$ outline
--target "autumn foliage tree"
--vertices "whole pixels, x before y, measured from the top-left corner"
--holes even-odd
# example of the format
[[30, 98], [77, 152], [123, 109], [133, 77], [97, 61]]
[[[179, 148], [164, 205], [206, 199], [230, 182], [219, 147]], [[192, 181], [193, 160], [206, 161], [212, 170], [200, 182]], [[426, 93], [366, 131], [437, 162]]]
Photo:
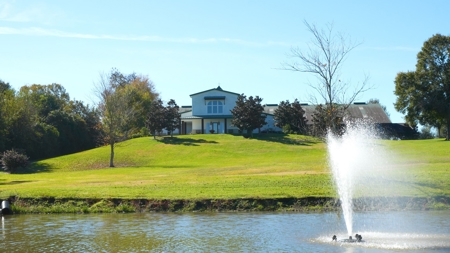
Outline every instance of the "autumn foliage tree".
[[134, 131], [138, 131], [140, 127], [144, 127], [145, 122], [143, 116], [151, 103], [158, 95], [153, 89], [153, 84], [148, 78], [144, 78], [133, 73], [129, 75], [125, 75], [113, 68], [110, 73], [100, 75], [100, 79], [96, 86], [95, 91], [99, 99], [98, 107], [101, 114], [103, 127], [105, 134], [105, 140], [110, 146], [110, 161], [109, 166], [114, 168], [114, 149], [117, 142], [127, 139]]

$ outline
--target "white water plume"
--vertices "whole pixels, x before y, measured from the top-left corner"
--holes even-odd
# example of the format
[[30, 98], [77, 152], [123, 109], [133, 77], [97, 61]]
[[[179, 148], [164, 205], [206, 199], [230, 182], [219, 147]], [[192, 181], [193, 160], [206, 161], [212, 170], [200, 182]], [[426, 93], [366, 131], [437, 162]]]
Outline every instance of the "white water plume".
[[[378, 137], [373, 125], [367, 124], [363, 124], [347, 123], [347, 127], [345, 133], [341, 136], [336, 136], [330, 133], [327, 137], [329, 162], [331, 167], [339, 196], [347, 230], [349, 236], [353, 234], [353, 200], [356, 190], [364, 189], [366, 185], [370, 184], [370, 180], [374, 178], [374, 172], [386, 162], [386, 156], [384, 151], [381, 146], [376, 143]], [[370, 189], [372, 192], [374, 189]]]

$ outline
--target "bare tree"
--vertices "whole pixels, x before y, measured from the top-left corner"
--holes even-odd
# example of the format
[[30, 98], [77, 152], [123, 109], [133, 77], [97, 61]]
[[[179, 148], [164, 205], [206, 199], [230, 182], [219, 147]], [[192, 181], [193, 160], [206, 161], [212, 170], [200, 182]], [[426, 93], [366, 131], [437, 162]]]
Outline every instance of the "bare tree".
[[292, 47], [289, 56], [296, 59], [291, 62], [286, 62], [282, 64], [284, 70], [294, 71], [314, 74], [319, 82], [307, 84], [316, 92], [323, 102], [319, 102], [317, 95], [310, 95], [311, 103], [318, 104], [326, 103], [326, 121], [329, 129], [336, 129], [336, 123], [340, 121], [335, 119], [343, 117], [347, 108], [351, 105], [360, 94], [372, 88], [368, 83], [368, 76], [366, 76], [362, 82], [355, 86], [340, 79], [340, 74], [341, 68], [349, 53], [362, 43], [352, 41], [348, 36], [333, 31], [333, 24], [328, 24], [325, 29], [321, 29], [304, 21], [308, 30], [313, 36], [312, 40], [307, 49], [303, 50], [299, 47]]

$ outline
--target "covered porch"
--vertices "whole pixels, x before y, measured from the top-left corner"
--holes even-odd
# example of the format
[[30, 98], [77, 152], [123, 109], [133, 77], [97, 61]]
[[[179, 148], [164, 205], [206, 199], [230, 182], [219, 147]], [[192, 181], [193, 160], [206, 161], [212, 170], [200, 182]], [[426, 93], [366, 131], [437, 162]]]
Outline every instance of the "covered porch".
[[232, 133], [237, 132], [237, 128], [231, 125], [231, 116], [223, 115], [224, 116], [205, 117], [193, 116], [186, 113], [181, 114], [181, 129], [180, 134], [217, 134]]

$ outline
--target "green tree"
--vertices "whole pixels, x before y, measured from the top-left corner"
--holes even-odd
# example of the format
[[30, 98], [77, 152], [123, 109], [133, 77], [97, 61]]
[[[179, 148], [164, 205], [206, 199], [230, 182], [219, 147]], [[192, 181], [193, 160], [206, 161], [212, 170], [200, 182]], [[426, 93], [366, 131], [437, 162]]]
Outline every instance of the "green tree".
[[247, 134], [251, 136], [254, 129], [258, 129], [266, 124], [265, 120], [266, 116], [263, 114], [264, 110], [263, 106], [261, 105], [262, 99], [258, 96], [255, 97], [251, 96], [247, 99], [247, 97], [243, 94], [239, 95], [235, 107], [231, 111], [233, 117], [231, 123], [235, 126], [241, 131], [247, 131]]
[[156, 134], [160, 132], [165, 128], [166, 124], [166, 114], [165, 116], [166, 111], [162, 101], [163, 100], [160, 99], [152, 101], [150, 108], [147, 114], [146, 126], [151, 134], [153, 135], [154, 139], [156, 139]]
[[294, 102], [293, 102], [294, 103], [290, 103], [287, 99], [286, 101], [281, 101], [278, 107], [274, 113], [274, 120], [276, 121], [275, 125], [281, 128], [286, 128], [297, 133], [301, 134], [305, 134], [307, 129], [306, 128], [306, 120], [305, 115], [304, 117], [305, 112], [296, 98]]
[[128, 104], [128, 106], [132, 107], [136, 111], [142, 112], [135, 115], [135, 117], [130, 122], [131, 130], [130, 134], [134, 134], [139, 131], [143, 128], [147, 126], [145, 124], [147, 117], [146, 112], [148, 112], [150, 108], [151, 102], [158, 98], [159, 94], [155, 90], [153, 82], [146, 76], [133, 74], [129, 76], [134, 79], [130, 79], [128, 84], [123, 85], [122, 89], [129, 91], [130, 97]]
[[103, 129], [99, 127], [100, 119], [99, 114], [93, 109], [83, 105], [81, 101], [71, 101], [69, 95], [61, 84], [57, 84], [43, 85], [35, 84], [28, 86], [24, 86], [17, 92], [10, 88], [9, 84], [7, 85], [0, 82], [0, 129], [0, 151], [12, 149], [23, 150], [33, 159], [39, 159], [81, 151], [95, 147]]
[[413, 126], [417, 126], [418, 123], [425, 125], [429, 125], [440, 128], [440, 125], [446, 125], [447, 131], [446, 140], [450, 140], [450, 37], [437, 34], [426, 41], [417, 56], [416, 71], [402, 72], [398, 73], [395, 79], [395, 95], [397, 95], [397, 99], [394, 105], [396, 110], [404, 114], [406, 122]]
[[71, 100], [69, 107], [69, 111], [77, 117], [81, 118], [81, 119], [85, 124], [86, 130], [89, 136], [86, 144], [83, 148], [83, 150], [93, 148], [103, 144], [102, 140], [102, 136], [104, 135], [100, 117], [100, 113], [97, 108], [86, 105], [81, 101], [75, 100]]
[[109, 166], [114, 168], [114, 149], [116, 143], [128, 138], [133, 131], [138, 131], [135, 123], [140, 116], [145, 113], [142, 100], [137, 98], [142, 97], [135, 85], [130, 85], [138, 77], [134, 73], [128, 76], [124, 75], [117, 70], [113, 68], [109, 74], [100, 74], [100, 79], [95, 88], [95, 92], [99, 100], [98, 109], [101, 116], [102, 127], [105, 135], [105, 140], [110, 146], [110, 159]]
[[170, 100], [165, 108], [165, 121], [166, 121], [165, 125], [165, 129], [169, 132], [170, 132], [171, 137], [173, 137], [173, 132], [180, 127], [180, 124], [181, 116], [179, 112], [179, 107], [173, 99], [170, 99]]
[[59, 134], [56, 128], [42, 121], [43, 117], [41, 117], [40, 113], [43, 107], [38, 104], [38, 101], [45, 101], [45, 98], [39, 99], [35, 99], [39, 96], [34, 96], [33, 92], [29, 91], [28, 87], [22, 87], [21, 91], [7, 101], [5, 115], [4, 115], [7, 122], [7, 142], [6, 149], [26, 150], [26, 153], [33, 159], [38, 159], [45, 158], [57, 155], [57, 139]]
[[37, 111], [39, 117], [46, 117], [51, 111], [56, 110], [62, 109], [70, 102], [70, 97], [63, 86], [59, 84], [54, 83], [49, 85], [44, 85], [34, 84], [30, 86], [23, 86], [20, 90], [18, 96], [28, 97], [26, 98], [36, 107]]
[[292, 62], [283, 63], [283, 69], [293, 71], [313, 74], [317, 78], [318, 82], [308, 84], [316, 93], [316, 95], [311, 95], [310, 101], [314, 104], [324, 104], [327, 108], [328, 113], [321, 116], [328, 117], [323, 122], [328, 125], [326, 127], [334, 131], [339, 129], [339, 125], [334, 125], [338, 120], [358, 96], [372, 87], [368, 85], [368, 76], [362, 82], [356, 85], [352, 85], [341, 78], [341, 70], [348, 54], [360, 44], [352, 41], [349, 37], [339, 33], [335, 33], [333, 29], [333, 25], [329, 24], [325, 29], [321, 29], [304, 21], [308, 31], [311, 33], [313, 38], [308, 47], [295, 47], [291, 48], [290, 57], [297, 59]]
[[7, 111], [6, 113], [7, 101], [10, 100], [10, 99], [13, 92], [10, 85], [2, 80], [0, 78], [0, 152], [4, 151], [6, 147], [6, 141], [8, 129], [7, 128], [7, 121], [6, 117]]
[[46, 123], [47, 123], [53, 126], [57, 129], [59, 134], [57, 147], [58, 151], [58, 155], [61, 155], [73, 153], [92, 148], [96, 146], [93, 142], [91, 138], [94, 138], [90, 134], [90, 130], [85, 120], [80, 116], [76, 114], [71, 111], [65, 110], [53, 110], [46, 118]]

